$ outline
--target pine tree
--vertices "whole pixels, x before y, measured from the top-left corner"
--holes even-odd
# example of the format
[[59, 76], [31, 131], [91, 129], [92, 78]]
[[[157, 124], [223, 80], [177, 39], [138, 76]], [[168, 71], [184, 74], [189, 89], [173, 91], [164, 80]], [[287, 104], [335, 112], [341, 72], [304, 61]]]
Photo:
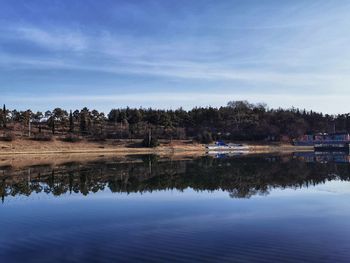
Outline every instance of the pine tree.
[[7, 126], [7, 111], [5, 103], [3, 106], [3, 127], [6, 128]]
[[71, 134], [74, 130], [74, 123], [72, 110], [70, 110], [69, 121], [70, 129], [69, 130]]
[[86, 117], [83, 111], [82, 113], [81, 111], [80, 116], [80, 131], [82, 134], [86, 133], [87, 128], [87, 124]]
[[53, 116], [52, 119], [52, 127], [51, 125], [52, 131], [53, 136], [55, 133], [55, 120]]

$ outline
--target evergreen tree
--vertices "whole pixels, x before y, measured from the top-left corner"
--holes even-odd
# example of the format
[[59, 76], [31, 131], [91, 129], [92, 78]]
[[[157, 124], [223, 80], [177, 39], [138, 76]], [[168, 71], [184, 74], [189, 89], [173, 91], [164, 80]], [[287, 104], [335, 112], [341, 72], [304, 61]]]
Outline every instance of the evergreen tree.
[[81, 111], [80, 114], [80, 131], [82, 134], [86, 133], [87, 129], [87, 122], [86, 115], [84, 111]]
[[3, 106], [3, 127], [6, 128], [7, 126], [7, 111], [5, 103]]
[[69, 119], [69, 132], [72, 133], [73, 133], [74, 129], [74, 123], [72, 110], [70, 110]]
[[55, 132], [55, 119], [53, 115], [50, 119], [51, 119], [51, 127], [52, 133], [54, 136]]

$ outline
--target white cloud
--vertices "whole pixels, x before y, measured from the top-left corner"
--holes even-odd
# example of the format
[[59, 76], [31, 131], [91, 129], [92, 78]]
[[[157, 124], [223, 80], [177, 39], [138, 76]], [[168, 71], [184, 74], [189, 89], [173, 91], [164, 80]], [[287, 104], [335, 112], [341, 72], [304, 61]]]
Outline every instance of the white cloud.
[[54, 30], [50, 31], [41, 29], [36, 27], [18, 27], [14, 29], [14, 31], [16, 37], [36, 44], [46, 48], [53, 49], [61, 49], [73, 51], [79, 51], [83, 50], [87, 48], [87, 42], [85, 38], [79, 33], [67, 30]]
[[149, 62], [141, 60], [137, 60], [128, 62], [110, 63], [105, 65], [95, 65], [91, 63], [84, 63], [70, 59], [53, 59], [27, 58], [12, 56], [0, 55], [0, 67], [19, 69], [70, 70], [88, 71], [117, 74], [144, 75], [160, 77], [166, 78], [198, 80], [217, 81], [235, 84], [236, 80], [237, 81], [252, 85], [260, 85], [265, 88], [269, 84], [274, 86], [285, 87], [293, 87], [296, 89], [309, 89], [309, 93], [313, 89], [317, 89], [317, 93], [322, 93], [332, 88], [333, 92], [346, 90], [350, 84], [350, 75], [342, 73], [285, 72], [276, 70], [252, 69], [244, 69], [233, 68], [215, 63], [198, 63], [186, 61], [182, 61], [164, 62], [160, 61], [156, 62]]
[[[10, 32], [1, 35], [0, 39], [14, 38], [33, 43], [47, 50], [53, 51], [42, 56], [37, 54], [26, 55], [0, 54], [0, 68], [18, 70], [62, 70], [77, 71], [109, 73], [119, 75], [151, 76], [157, 78], [178, 80], [184, 83], [204, 80], [213, 85], [224, 82], [226, 87], [232, 85], [232, 91], [237, 89], [236, 83], [245, 83], [244, 87], [254, 86], [260, 88], [260, 94], [253, 94], [243, 91], [239, 94], [213, 94], [209, 93], [197, 94], [168, 93], [135, 96], [126, 94], [116, 97], [109, 97], [98, 96], [45, 98], [45, 101], [56, 100], [90, 102], [115, 102], [145, 105], [195, 105], [199, 101], [204, 105], [215, 103], [222, 105], [228, 101], [227, 97], [263, 101], [273, 106], [288, 106], [307, 107], [336, 113], [340, 109], [347, 111], [344, 93], [348, 91], [350, 80], [348, 73], [350, 54], [346, 45], [349, 36], [342, 36], [344, 24], [339, 30], [332, 25], [328, 27], [321, 18], [323, 27], [314, 29], [320, 24], [316, 18], [303, 29], [304, 20], [294, 24], [287, 21], [282, 25], [287, 29], [291, 28], [291, 32], [274, 30], [273, 20], [269, 25], [263, 24], [255, 28], [263, 31], [263, 35], [253, 39], [248, 35], [241, 35], [238, 40], [228, 35], [227, 38], [218, 40], [209, 36], [201, 37], [199, 42], [195, 37], [170, 39], [133, 37], [124, 35], [115, 35], [108, 31], [100, 31], [93, 34], [79, 30], [56, 28], [51, 29], [40, 27], [20, 26], [12, 28], [14, 33]], [[250, 46], [250, 40], [259, 40], [256, 45]], [[29, 83], [33, 89], [36, 83]], [[164, 89], [171, 90], [171, 86]], [[34, 98], [25, 98], [29, 101]], [[137, 83], [141, 87], [143, 83]]]

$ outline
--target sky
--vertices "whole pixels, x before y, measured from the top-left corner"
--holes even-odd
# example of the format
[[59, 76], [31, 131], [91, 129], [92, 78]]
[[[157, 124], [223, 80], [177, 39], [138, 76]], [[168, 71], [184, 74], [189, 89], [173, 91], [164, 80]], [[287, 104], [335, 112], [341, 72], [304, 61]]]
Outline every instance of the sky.
[[0, 0], [0, 104], [5, 102], [8, 108], [42, 110], [57, 108], [74, 109], [86, 106], [107, 112], [112, 108], [126, 107], [182, 108], [189, 109], [196, 106], [224, 106], [230, 100], [247, 100], [253, 103], [265, 102], [272, 108], [280, 107], [287, 108], [292, 106], [330, 113], [350, 112], [350, 1], [342, 0], [274, 0], [141, 0]]

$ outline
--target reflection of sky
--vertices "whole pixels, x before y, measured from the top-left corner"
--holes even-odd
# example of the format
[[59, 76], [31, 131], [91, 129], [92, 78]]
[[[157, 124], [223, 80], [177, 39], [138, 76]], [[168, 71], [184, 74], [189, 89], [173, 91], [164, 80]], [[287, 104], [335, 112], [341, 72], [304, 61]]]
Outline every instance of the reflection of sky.
[[272, 190], [268, 196], [254, 196], [249, 199], [231, 199], [227, 192], [196, 192], [190, 189], [183, 191], [156, 191], [152, 193], [137, 194], [112, 193], [108, 190], [86, 196], [75, 194], [56, 197], [44, 194], [33, 194], [29, 197], [8, 198], [0, 208], [0, 223], [2, 227], [0, 237], [0, 255], [4, 262], [37, 262], [68, 262], [95, 261], [104, 262], [127, 261], [181, 261], [188, 262], [209, 260], [220, 262], [233, 259], [243, 262], [262, 262], [262, 258], [269, 262], [284, 262], [288, 259], [292, 262], [298, 262], [304, 259], [309, 262], [348, 262], [350, 254], [350, 208], [348, 187], [350, 182], [331, 181], [325, 184], [299, 189]]
[[[66, 193], [59, 196], [55, 196], [42, 192], [37, 194], [33, 192], [29, 197], [20, 195], [14, 197], [8, 196], [5, 200], [5, 206], [26, 204], [29, 202], [62, 202], [62, 203], [81, 200], [104, 200], [108, 199], [125, 200], [133, 200], [156, 201], [160, 200], [167, 201], [206, 200], [210, 199], [214, 200], [231, 199], [228, 192], [219, 190], [213, 191], [196, 191], [190, 188], [188, 188], [183, 191], [176, 190], [158, 191], [139, 193], [113, 193], [108, 189], [94, 193], [90, 193], [86, 196], [84, 196], [80, 193]], [[280, 188], [270, 188], [269, 193], [265, 195], [254, 195], [249, 199], [260, 198], [276, 198], [285, 197], [302, 198], [306, 196], [312, 196], [316, 195], [320, 196], [333, 195], [350, 195], [350, 182], [346, 181], [334, 180], [332, 181], [328, 181], [324, 184], [312, 185], [305, 187], [288, 188], [284, 189]]]

